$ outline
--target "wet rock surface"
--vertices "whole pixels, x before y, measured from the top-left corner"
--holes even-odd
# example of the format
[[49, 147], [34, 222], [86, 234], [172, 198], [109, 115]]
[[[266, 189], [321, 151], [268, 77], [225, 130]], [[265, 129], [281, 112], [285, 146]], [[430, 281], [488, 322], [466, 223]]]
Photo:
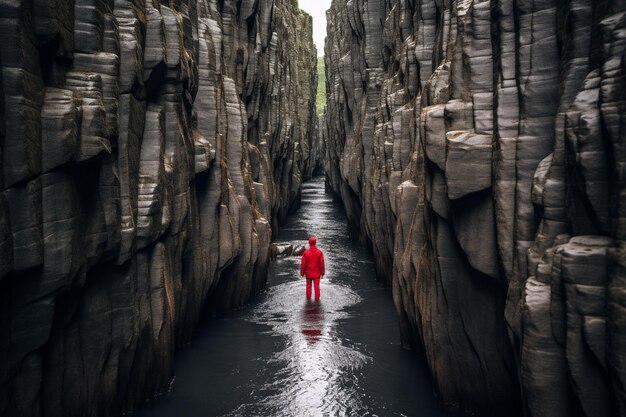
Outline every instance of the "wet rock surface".
[[0, 85], [3, 97], [0, 122], [0, 416], [99, 416], [123, 414], [168, 388], [172, 375], [172, 358], [175, 347], [189, 340], [203, 309], [210, 314], [241, 306], [265, 284], [272, 231], [299, 200], [301, 181], [320, 166], [315, 126], [316, 55], [311, 33], [311, 21], [292, 0], [224, 2], [215, 0], [135, 1], [0, 1]]
[[331, 8], [325, 52], [328, 102], [322, 134], [326, 145], [326, 171], [331, 188], [342, 198], [351, 226], [373, 249], [379, 276], [391, 285], [405, 343], [425, 354], [440, 397], [448, 404], [479, 415], [590, 416], [626, 415], [624, 352], [625, 201], [624, 154], [626, 4], [622, 1], [488, 1], [336, 0]]

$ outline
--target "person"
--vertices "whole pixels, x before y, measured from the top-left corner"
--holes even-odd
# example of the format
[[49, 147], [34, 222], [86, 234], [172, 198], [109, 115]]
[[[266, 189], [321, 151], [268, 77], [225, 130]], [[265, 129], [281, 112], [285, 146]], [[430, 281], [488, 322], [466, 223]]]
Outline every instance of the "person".
[[305, 250], [301, 259], [301, 268], [300, 272], [301, 276], [306, 277], [306, 297], [308, 301], [311, 297], [311, 286], [314, 285], [315, 291], [315, 301], [319, 300], [320, 296], [320, 278], [325, 275], [325, 266], [323, 253], [317, 248], [316, 243], [317, 242], [315, 237], [309, 237], [309, 249]]

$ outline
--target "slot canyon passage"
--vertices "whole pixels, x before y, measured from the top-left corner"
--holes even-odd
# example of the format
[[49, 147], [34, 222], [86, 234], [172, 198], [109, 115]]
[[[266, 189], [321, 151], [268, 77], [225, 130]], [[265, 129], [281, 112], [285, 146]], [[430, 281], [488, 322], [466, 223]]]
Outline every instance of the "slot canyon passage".
[[300, 256], [279, 257], [269, 268], [268, 289], [249, 307], [216, 322], [203, 323], [191, 346], [180, 351], [176, 363], [176, 380], [171, 395], [140, 412], [139, 417], [200, 416], [408, 416], [449, 417], [462, 415], [444, 412], [433, 396], [427, 370], [411, 352], [401, 351], [394, 309], [387, 288], [376, 282], [372, 257], [363, 247], [349, 238], [341, 208], [324, 189], [324, 178], [318, 177], [303, 185], [301, 210], [287, 219], [276, 240], [286, 245], [302, 245], [313, 232], [318, 238], [318, 246], [325, 254], [326, 276], [322, 278], [320, 302], [305, 300], [303, 279], [299, 278]]
[[[329, 11], [324, 56], [326, 104], [321, 115], [316, 114], [317, 52], [312, 39], [312, 19], [292, 0], [0, 0], [0, 115], [0, 416], [114, 416], [167, 411], [185, 385], [185, 360], [197, 351], [197, 371], [215, 387], [208, 401], [219, 401], [218, 392], [241, 396], [241, 408], [205, 410], [203, 415], [447, 415], [443, 407], [476, 416], [581, 417], [626, 416], [626, 0], [334, 0]], [[307, 233], [329, 233], [329, 271], [347, 271], [322, 283], [321, 304], [306, 304], [296, 256], [270, 261], [272, 239], [302, 239]], [[291, 374], [299, 355], [317, 349], [327, 353], [319, 366], [302, 361], [307, 377], [283, 389], [280, 374]], [[254, 359], [238, 366], [270, 373], [265, 381], [235, 382], [226, 362], [237, 353]], [[301, 330], [321, 315], [320, 339]], [[252, 328], [240, 347], [232, 337]], [[326, 402], [309, 394], [337, 394]], [[145, 405], [172, 389], [171, 397]], [[323, 180], [330, 195], [320, 195]], [[348, 241], [348, 231], [361, 242]]]

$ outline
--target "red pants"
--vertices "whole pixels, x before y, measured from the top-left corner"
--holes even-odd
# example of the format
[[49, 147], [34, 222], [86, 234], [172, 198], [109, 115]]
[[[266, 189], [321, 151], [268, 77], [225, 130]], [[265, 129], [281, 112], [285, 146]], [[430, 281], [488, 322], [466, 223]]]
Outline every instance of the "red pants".
[[320, 296], [320, 279], [319, 277], [317, 278], [306, 278], [307, 283], [306, 284], [306, 298], [309, 299], [311, 298], [312, 289], [311, 288], [312, 284], [314, 284], [315, 290], [315, 300], [319, 300]]

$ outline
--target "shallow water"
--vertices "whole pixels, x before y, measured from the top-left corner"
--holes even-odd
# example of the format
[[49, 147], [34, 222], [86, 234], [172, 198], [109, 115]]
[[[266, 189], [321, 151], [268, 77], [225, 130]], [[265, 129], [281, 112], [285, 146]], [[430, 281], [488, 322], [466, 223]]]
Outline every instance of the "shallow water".
[[319, 177], [303, 185], [302, 208], [290, 217], [275, 241], [305, 243], [309, 235], [315, 235], [326, 260], [326, 274], [321, 283], [321, 298], [319, 302], [305, 301], [305, 281], [299, 277], [299, 257], [281, 258], [271, 264], [267, 288], [252, 305], [227, 318], [211, 321], [202, 326], [192, 344], [178, 353], [175, 365], [176, 379], [170, 397], [153, 403], [138, 414], [143, 417], [276, 416], [414, 416], [432, 417], [456, 415], [443, 411], [434, 398], [426, 367], [412, 353], [401, 350], [399, 333], [390, 292], [376, 282], [373, 261], [365, 249], [348, 238], [345, 217], [341, 209], [324, 190], [324, 179]]

